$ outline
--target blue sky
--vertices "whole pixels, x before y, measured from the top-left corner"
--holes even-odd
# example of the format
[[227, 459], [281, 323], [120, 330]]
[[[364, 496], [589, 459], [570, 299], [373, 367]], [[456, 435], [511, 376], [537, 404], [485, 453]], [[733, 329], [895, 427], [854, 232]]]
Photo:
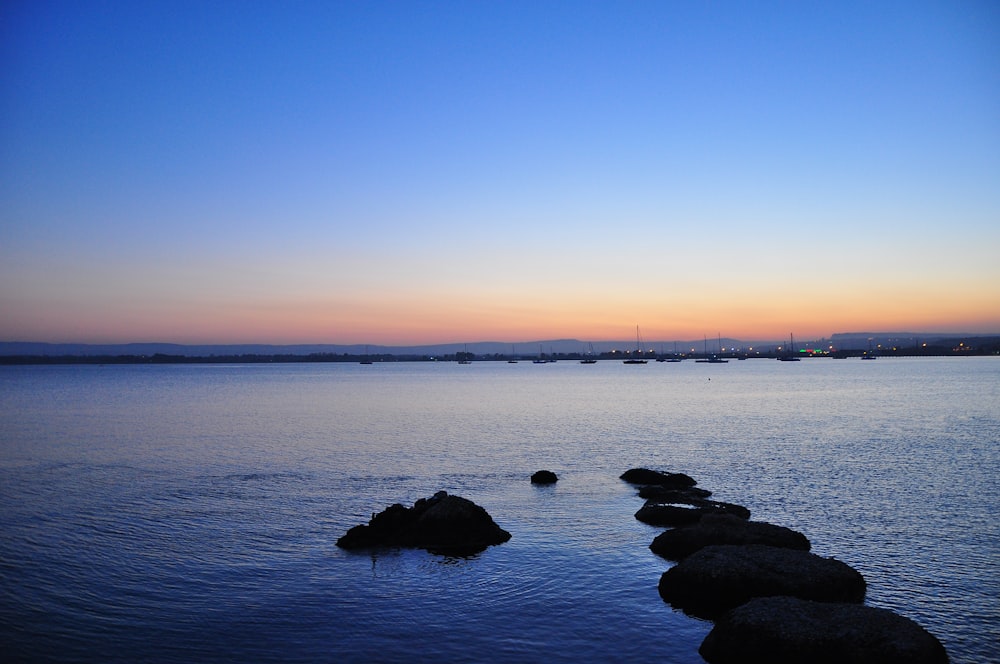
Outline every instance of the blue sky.
[[394, 3], [14, 2], [0, 9], [0, 339], [67, 341], [423, 342], [492, 339], [515, 341], [561, 336], [626, 339], [637, 322], [653, 337], [804, 335], [863, 329], [1000, 330], [1000, 6], [992, 2], [400, 2]]

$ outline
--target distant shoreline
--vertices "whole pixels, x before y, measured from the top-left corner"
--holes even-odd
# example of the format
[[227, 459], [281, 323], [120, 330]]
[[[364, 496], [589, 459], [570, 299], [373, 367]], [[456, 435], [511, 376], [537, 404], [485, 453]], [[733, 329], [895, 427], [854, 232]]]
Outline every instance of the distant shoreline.
[[[584, 359], [593, 359], [605, 361], [622, 361], [628, 359], [691, 361], [713, 357], [729, 360], [777, 360], [782, 354], [778, 351], [771, 351], [707, 353], [665, 353], [626, 351], [613, 351], [589, 355], [585, 353], [543, 353], [538, 356], [518, 354], [478, 354], [469, 352], [447, 353], [441, 355], [378, 353], [366, 354], [348, 353], [189, 355], [155, 353], [151, 355], [82, 355], [0, 355], [0, 365], [18, 365], [191, 364], [367, 363], [376, 364], [400, 362], [452, 362], [463, 361], [486, 362], [531, 361], [540, 357], [548, 362], [578, 362]], [[995, 340], [990, 344], [954, 346], [923, 346], [916, 348], [884, 348], [872, 353], [878, 358], [1000, 356], [1000, 343]], [[804, 360], [861, 358], [867, 351], [852, 349], [832, 352], [799, 352], [797, 356]]]
[[[584, 358], [617, 359], [633, 356], [648, 359], [679, 357], [771, 357], [790, 354], [787, 340], [750, 340], [718, 336], [694, 340], [645, 340], [640, 351], [635, 340], [587, 341], [569, 338], [514, 342], [484, 341], [412, 345], [350, 344], [319, 343], [315, 344], [185, 344], [154, 342], [117, 343], [62, 343], [19, 341], [0, 341], [0, 364], [69, 363], [322, 362], [398, 361], [471, 360], [548, 359], [571, 360]], [[796, 338], [793, 354], [801, 357], [814, 356], [850, 357], [870, 352], [882, 356], [1000, 355], [1000, 334], [885, 332], [866, 332], [833, 333], [820, 339]]]

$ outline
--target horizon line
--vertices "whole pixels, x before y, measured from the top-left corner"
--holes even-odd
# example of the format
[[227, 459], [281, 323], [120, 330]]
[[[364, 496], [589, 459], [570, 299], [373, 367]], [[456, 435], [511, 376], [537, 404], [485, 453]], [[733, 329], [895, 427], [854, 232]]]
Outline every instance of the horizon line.
[[[181, 346], [340, 346], [405, 347], [446, 346], [465, 344], [531, 344], [564, 342], [587, 343], [632, 343], [634, 340], [618, 339], [582, 339], [574, 337], [559, 337], [516, 341], [489, 339], [474, 341], [450, 341], [379, 343], [356, 341], [275, 342], [271, 341], [236, 342], [209, 341], [205, 342], [151, 341], [45, 341], [23, 340], [0, 340], [2, 345], [96, 346], [125, 346], [148, 345]], [[940, 332], [918, 331], [852, 331], [832, 333], [815, 338], [801, 337], [802, 342], [832, 339], [836, 337], [925, 337], [929, 338], [964, 337], [970, 338], [1000, 336], [1000, 332]], [[732, 336], [721, 337], [718, 333], [714, 337], [734, 341], [742, 341], [783, 343], [787, 338], [771, 338], [761, 337], [750, 339]], [[644, 340], [643, 345], [655, 343], [692, 343], [700, 340], [696, 338], [682, 339], [667, 339]], [[710, 335], [703, 335], [703, 339], [710, 339]]]

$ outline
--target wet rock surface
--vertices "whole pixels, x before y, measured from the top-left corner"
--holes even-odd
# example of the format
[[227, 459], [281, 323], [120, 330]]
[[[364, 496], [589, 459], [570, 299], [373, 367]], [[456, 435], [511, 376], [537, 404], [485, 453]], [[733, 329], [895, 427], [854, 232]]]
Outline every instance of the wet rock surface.
[[619, 478], [640, 486], [639, 495], [648, 501], [634, 516], [649, 525], [673, 526], [655, 538], [649, 548], [667, 559], [680, 561], [661, 576], [658, 590], [663, 600], [691, 615], [718, 621], [698, 652], [711, 664], [724, 664], [732, 662], [802, 662], [872, 664], [884, 662], [947, 663], [948, 657], [939, 641], [914, 622], [891, 611], [862, 606], [867, 585], [863, 576], [845, 563], [809, 553], [811, 544], [803, 534], [775, 524], [749, 521], [750, 511], [739, 505], [707, 499], [712, 493], [696, 486], [695, 480], [686, 475], [633, 467]]
[[668, 530], [657, 536], [650, 545], [650, 549], [655, 553], [670, 560], [680, 560], [707, 546], [727, 544], [761, 544], [804, 551], [810, 551], [810, 542], [803, 534], [785, 527], [763, 522], [755, 522], [730, 514], [707, 514], [693, 524]]
[[506, 542], [511, 538], [511, 534], [497, 525], [485, 509], [464, 498], [440, 491], [431, 497], [419, 499], [409, 508], [397, 503], [372, 516], [368, 524], [353, 527], [336, 542], [339, 547], [352, 550], [386, 546], [421, 548], [437, 554], [457, 556], [467, 556], [483, 551], [489, 546]]
[[867, 585], [861, 574], [843, 562], [830, 558], [824, 558], [805, 551], [762, 545], [713, 545], [705, 547], [685, 558], [661, 576], [659, 590], [661, 597], [672, 605], [698, 617], [714, 619], [726, 611], [757, 597], [785, 595], [805, 599], [833, 602], [862, 602]]
[[670, 473], [642, 468], [633, 468], [624, 472], [619, 478], [632, 484], [643, 485], [653, 485], [670, 488], [681, 489], [692, 487], [696, 485], [696, 481], [689, 476], [683, 473]]
[[947, 662], [948, 657], [942, 644], [932, 635], [913, 621], [888, 610], [854, 604], [817, 602], [787, 597], [769, 597], [754, 599], [724, 615], [702, 643], [699, 652], [709, 664], [731, 664], [747, 662], [772, 662], [777, 664], [807, 662], [822, 664], [883, 664], [889, 662], [913, 664], [935, 664]]
[[558, 478], [554, 472], [547, 470], [539, 470], [532, 474], [531, 479], [531, 484], [552, 484], [557, 482]]
[[683, 503], [695, 500], [707, 498], [711, 496], [713, 492], [694, 486], [681, 489], [670, 488], [662, 486], [652, 485], [641, 485], [638, 491], [639, 496], [646, 499], [655, 499], [661, 502], [678, 502]]
[[679, 526], [697, 523], [704, 517], [710, 515], [729, 515], [741, 519], [749, 519], [750, 511], [745, 507], [730, 503], [700, 499], [695, 499], [685, 504], [664, 504], [657, 500], [649, 501], [635, 513], [635, 518], [645, 524], [660, 526]]

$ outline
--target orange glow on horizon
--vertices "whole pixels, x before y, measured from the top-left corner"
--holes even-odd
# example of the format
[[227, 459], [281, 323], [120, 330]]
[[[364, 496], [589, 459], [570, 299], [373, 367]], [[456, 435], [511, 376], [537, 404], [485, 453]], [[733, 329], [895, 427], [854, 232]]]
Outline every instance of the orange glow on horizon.
[[223, 297], [211, 294], [200, 299], [106, 297], [85, 305], [69, 297], [55, 303], [12, 302], [0, 333], [5, 340], [94, 343], [165, 342], [188, 344], [372, 344], [397, 346], [488, 341], [515, 343], [552, 339], [578, 339], [582, 341], [626, 341], [634, 338], [636, 324], [647, 342], [693, 340], [718, 336], [748, 341], [786, 339], [790, 333], [801, 340], [826, 338], [838, 332], [1000, 333], [1000, 296], [983, 289], [954, 293], [924, 289], [904, 293], [855, 287], [831, 292], [785, 289], [779, 297], [770, 290], [758, 295], [748, 286], [730, 293], [723, 289], [677, 288], [623, 293], [564, 285], [515, 292], [511, 289], [469, 286], [430, 291], [403, 288], [337, 296], [313, 291], [290, 297], [252, 293]]
[[486, 318], [471, 321], [466, 316], [408, 315], [401, 313], [394, 315], [315, 319], [291, 316], [232, 315], [194, 321], [150, 318], [109, 329], [99, 321], [76, 325], [72, 334], [49, 335], [41, 331], [23, 333], [9, 339], [66, 342], [121, 343], [140, 341], [156, 341], [195, 344], [207, 343], [330, 344], [370, 343], [384, 345], [409, 345], [485, 341], [519, 342], [546, 339], [574, 338], [589, 341], [630, 340], [634, 335], [635, 323], [639, 324], [643, 338], [648, 341], [698, 339], [706, 335], [743, 339], [784, 339], [791, 332], [801, 339], [827, 337], [836, 332], [874, 331], [991, 333], [1000, 331], [1000, 320], [947, 321], [931, 318], [922, 319], [853, 317], [821, 321], [749, 322], [725, 319], [693, 325], [671, 325], [669, 321], [633, 316], [625, 323], [569, 318], [556, 319], [540, 315], [515, 321]]

